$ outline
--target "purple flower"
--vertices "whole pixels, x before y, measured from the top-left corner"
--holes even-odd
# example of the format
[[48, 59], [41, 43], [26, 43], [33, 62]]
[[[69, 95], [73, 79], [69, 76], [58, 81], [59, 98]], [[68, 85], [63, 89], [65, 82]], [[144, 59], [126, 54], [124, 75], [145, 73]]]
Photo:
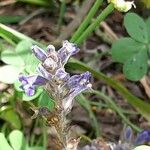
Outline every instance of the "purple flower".
[[45, 51], [36, 45], [32, 47], [32, 50], [35, 56], [41, 61], [37, 68], [37, 69], [40, 74], [41, 75], [26, 76], [20, 75], [19, 79], [22, 84], [21, 88], [23, 89], [28, 96], [33, 96], [35, 93], [36, 87], [42, 85], [46, 85], [45, 87], [49, 94], [51, 94], [56, 101], [60, 101], [59, 103], [66, 114], [70, 111], [73, 106], [74, 100], [75, 97], [84, 90], [91, 89], [90, 79], [92, 75], [88, 72], [83, 73], [79, 75], [75, 75], [71, 77], [70, 77], [69, 73], [66, 72], [64, 66], [67, 62], [70, 57], [71, 56], [75, 54], [79, 51], [79, 48], [74, 44], [64, 40], [62, 48], [59, 49], [56, 53], [55, 48], [53, 45], [49, 45], [47, 49], [47, 51]]
[[51, 80], [52, 78], [52, 74], [47, 71], [40, 63], [37, 68], [37, 69], [42, 75], [42, 76], [48, 80]]
[[74, 89], [74, 88], [83, 86], [87, 87], [87, 85], [89, 82], [91, 77], [91, 73], [89, 73], [88, 71], [79, 75], [75, 75], [71, 77], [70, 78], [67, 83], [67, 85], [70, 89]]
[[55, 47], [52, 45], [48, 45], [47, 50], [48, 53], [52, 53], [55, 52]]
[[33, 45], [35, 46], [31, 46], [33, 47], [31, 48], [34, 54], [39, 60], [43, 62], [47, 57], [47, 53], [42, 49], [36, 45]]
[[131, 128], [132, 127], [127, 127], [124, 132], [124, 135], [125, 141], [130, 142], [131, 142], [133, 136], [133, 132]]
[[144, 130], [146, 131], [141, 131], [143, 132], [139, 133], [135, 141], [135, 145], [145, 144], [146, 143], [150, 142], [150, 130]]
[[24, 90], [27, 96], [33, 96], [35, 94], [35, 90], [36, 86], [45, 85], [47, 81], [46, 79], [41, 76], [37, 75], [28, 76], [20, 75], [19, 78], [19, 80], [22, 84], [20, 88]]
[[36, 45], [32, 47], [32, 50], [35, 56], [42, 62], [42, 66], [50, 73], [54, 75], [59, 68], [63, 68], [64, 66], [67, 62], [70, 57], [71, 56], [77, 53], [79, 50], [76, 45], [67, 41], [65, 41], [63, 42], [63, 46], [62, 48], [58, 50], [58, 54], [55, 50], [55, 47], [53, 45], [49, 45], [47, 49], [47, 51], [45, 51], [37, 46]]
[[60, 79], [66, 81], [70, 78], [70, 75], [66, 72], [65, 71], [63, 68], [61, 68], [57, 70], [55, 76], [55, 78], [59, 80]]
[[68, 90], [68, 92], [63, 101], [63, 105], [64, 109], [66, 112], [70, 111], [73, 106], [74, 100], [74, 99], [77, 95], [83, 91], [90, 89], [91, 89], [91, 85], [92, 86], [90, 82], [91, 74], [88, 72], [84, 72], [86, 73], [83, 73], [79, 75], [75, 75], [71, 77], [70, 78], [64, 87], [65, 88], [69, 89]]
[[53, 45], [49, 45], [47, 48], [47, 52], [42, 49], [39, 47], [35, 45], [36, 46], [32, 46], [32, 50], [34, 54], [37, 58], [48, 66], [54, 63], [55, 62], [53, 61], [58, 62], [59, 58], [61, 61], [62, 66], [64, 66], [67, 62], [70, 57], [71, 56], [75, 54], [79, 51], [79, 49], [76, 44], [71, 43], [67, 41], [64, 41], [63, 43], [63, 47], [58, 50], [58, 54], [55, 50], [55, 47]]
[[61, 59], [61, 62], [63, 66], [65, 65], [70, 57], [70, 56], [74, 55], [79, 52], [79, 49], [76, 44], [71, 43], [67, 41], [64, 41], [63, 43], [63, 47], [62, 48], [58, 50], [58, 54]]
[[58, 54], [55, 50], [55, 47], [53, 45], [49, 45], [47, 49], [47, 52], [37, 46], [33, 46], [32, 49], [32, 50], [35, 55], [42, 63], [38, 65], [38, 70], [42, 75], [45, 78], [49, 80], [51, 80], [51, 84], [54, 80], [55, 83], [54, 79], [58, 81], [59, 82], [61, 82], [65, 80], [68, 80], [70, 76], [69, 75], [69, 74], [65, 72], [64, 65], [68, 60], [70, 56], [76, 54], [79, 50], [76, 45], [67, 41], [65, 41], [63, 42], [63, 46], [62, 48], [58, 50]]

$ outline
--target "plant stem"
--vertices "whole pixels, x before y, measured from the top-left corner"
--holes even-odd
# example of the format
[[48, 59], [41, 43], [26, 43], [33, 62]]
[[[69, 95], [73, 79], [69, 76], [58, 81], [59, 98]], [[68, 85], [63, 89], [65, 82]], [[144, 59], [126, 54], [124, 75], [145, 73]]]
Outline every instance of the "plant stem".
[[17, 0], [18, 2], [22, 2], [31, 4], [45, 7], [51, 7], [52, 6], [52, 2], [51, 1], [49, 2], [45, 0]]
[[[34, 144], [35, 140], [35, 134], [31, 134], [30, 141], [30, 145], [33, 146], [34, 146], [35, 142]], [[33, 126], [33, 130], [37, 127], [39, 119], [38, 121], [38, 117], [35, 121], [34, 125]], [[36, 142], [36, 144], [37, 144], [37, 143]]]
[[45, 149], [46, 150], [47, 146], [47, 141], [48, 137], [47, 136], [47, 132], [45, 123], [43, 123], [43, 146]]
[[101, 5], [103, 1], [104, 0], [96, 0], [96, 1], [91, 9], [86, 17], [77, 30], [74, 34], [72, 38], [71, 37], [71, 42], [75, 42], [78, 38], [83, 32], [86, 28], [90, 22], [91, 20], [94, 16], [98, 9]]
[[66, 5], [65, 0], [62, 0], [61, 2], [61, 6], [59, 15], [58, 24], [58, 31], [59, 33], [63, 20], [63, 18], [65, 13]]
[[96, 28], [112, 11], [113, 13], [114, 7], [114, 5], [113, 4], [109, 4], [102, 12], [90, 26], [85, 30], [83, 34], [81, 34], [81, 36], [74, 42], [78, 45], [81, 45], [83, 41], [85, 41], [87, 38]]
[[93, 90], [89, 93], [93, 93], [97, 95], [107, 102], [108, 103], [110, 104], [112, 109], [118, 113], [118, 115], [123, 119], [121, 120], [125, 120], [123, 121], [130, 126], [135, 130], [139, 132], [141, 131], [141, 129], [128, 120], [124, 114], [123, 113], [121, 109], [115, 104], [114, 100], [112, 100], [112, 99], [101, 92], [99, 91]]

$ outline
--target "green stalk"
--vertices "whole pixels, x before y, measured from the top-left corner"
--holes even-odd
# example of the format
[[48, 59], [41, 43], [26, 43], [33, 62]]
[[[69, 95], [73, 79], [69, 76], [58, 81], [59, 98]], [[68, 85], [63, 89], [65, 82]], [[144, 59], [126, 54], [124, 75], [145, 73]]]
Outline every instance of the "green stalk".
[[80, 38], [80, 36], [86, 28], [90, 22], [91, 20], [94, 16], [98, 9], [101, 5], [103, 1], [104, 0], [96, 0], [96, 1], [93, 6], [90, 10], [88, 14], [81, 24], [77, 30], [74, 34], [72, 38], [71, 37], [71, 42], [75, 42], [78, 38], [79, 36]]
[[89, 102], [83, 95], [84, 94], [81, 94], [77, 96], [76, 99], [81, 106], [86, 110], [87, 110], [88, 114], [89, 112], [89, 117], [91, 121], [93, 129], [95, 130], [95, 133], [96, 137], [100, 137], [101, 133], [100, 125], [98, 123], [96, 117], [93, 112], [91, 108], [91, 106]]
[[96, 19], [83, 33], [84, 34], [80, 34], [82, 35], [74, 42], [78, 45], [81, 45], [83, 41], [85, 41], [90, 34], [95, 30], [98, 25], [99, 27], [99, 25], [109, 14], [113, 12], [114, 8], [114, 5], [113, 4], [109, 4], [102, 12]]
[[66, 6], [65, 0], [62, 0], [61, 2], [61, 6], [59, 15], [58, 24], [58, 31], [60, 31], [60, 30], [63, 20], [65, 12]]
[[0, 16], [0, 23], [6, 24], [10, 24], [17, 23], [23, 20], [25, 17], [23, 16], [15, 15], [17, 16], [6, 15], [4, 16]]
[[52, 2], [50, 0], [50, 2], [47, 0], [48, 1], [42, 0], [17, 0], [17, 2], [22, 2], [31, 4], [41, 6], [47, 7], [51, 7], [52, 6]]
[[113, 100], [109, 97], [107, 96], [103, 93], [99, 91], [93, 90], [89, 93], [97, 94], [95, 95], [97, 95], [102, 98], [102, 99], [106, 101], [106, 103], [109, 103], [110, 104], [112, 109], [118, 113], [118, 114], [122, 119], [122, 121], [123, 119], [125, 123], [130, 126], [135, 130], [139, 132], [142, 130], [137, 126], [135, 125], [129, 120], [127, 118], [123, 113], [121, 109], [115, 104], [114, 100]]
[[43, 146], [45, 150], [47, 149], [47, 140], [48, 142], [47, 137], [48, 139], [47, 135], [46, 126], [44, 122], [43, 125]]

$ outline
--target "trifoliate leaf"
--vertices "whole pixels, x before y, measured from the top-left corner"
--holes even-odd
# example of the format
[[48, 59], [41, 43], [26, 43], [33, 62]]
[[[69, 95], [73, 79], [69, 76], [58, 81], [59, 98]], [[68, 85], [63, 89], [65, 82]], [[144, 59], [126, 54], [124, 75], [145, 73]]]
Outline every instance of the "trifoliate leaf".
[[116, 61], [122, 63], [126, 62], [130, 58], [137, 53], [138, 53], [138, 51], [143, 49], [144, 47], [144, 45], [143, 44], [136, 41], [130, 38], [122, 38], [120, 39], [112, 45], [112, 58]]
[[9, 139], [10, 143], [14, 150], [26, 150], [26, 148], [27, 144], [24, 136], [22, 132], [18, 130], [13, 130], [9, 135]]
[[130, 36], [134, 39], [140, 42], [144, 43], [148, 43], [148, 39], [147, 28], [146, 24], [142, 18], [136, 14], [134, 13], [127, 13], [125, 17], [124, 18], [124, 24], [127, 31]]
[[126, 77], [131, 80], [136, 81], [140, 79], [147, 73], [148, 67], [148, 61], [147, 63], [148, 59], [147, 52], [146, 50], [142, 50], [140, 51], [132, 57], [126, 62], [125, 62], [123, 67], [123, 71]]

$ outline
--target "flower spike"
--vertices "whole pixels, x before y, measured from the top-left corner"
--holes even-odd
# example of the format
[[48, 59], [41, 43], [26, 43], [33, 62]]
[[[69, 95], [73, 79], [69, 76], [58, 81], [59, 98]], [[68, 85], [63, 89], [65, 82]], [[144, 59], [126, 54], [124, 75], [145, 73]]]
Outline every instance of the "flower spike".
[[[22, 75], [18, 78], [22, 84], [21, 88], [23, 89], [28, 96], [33, 96], [35, 93], [36, 87], [41, 85], [45, 85], [46, 90], [57, 100], [59, 96], [61, 99], [62, 106], [61, 107], [65, 114], [69, 113], [69, 112], [73, 106], [74, 100], [75, 97], [80, 93], [85, 90], [91, 89], [91, 85], [90, 81], [91, 75], [88, 71], [84, 73], [78, 75], [70, 76], [65, 70], [64, 66], [67, 62], [70, 57], [71, 56], [75, 54], [79, 51], [79, 49], [76, 44], [71, 43], [68, 41], [64, 41], [63, 44], [62, 48], [60, 48], [57, 53], [57, 51], [55, 51], [55, 47], [52, 45], [47, 46], [47, 51], [45, 51], [36, 45], [32, 47], [33, 54], [42, 62], [38, 65], [37, 69], [38, 71], [41, 75], [26, 76]], [[56, 99], [55, 97], [57, 95]]]
[[[25, 92], [27, 96], [33, 96], [35, 93], [37, 86], [45, 85], [44, 86], [44, 88], [52, 98], [54, 100], [55, 104], [54, 109], [52, 112], [45, 109], [40, 108], [34, 116], [32, 117], [36, 117], [40, 112], [47, 120], [49, 125], [55, 127], [57, 134], [61, 137], [59, 137], [57, 142], [61, 144], [59, 149], [64, 149], [70, 150], [77, 149], [77, 147], [79, 140], [74, 139], [70, 139], [69, 134], [67, 136], [68, 128], [68, 124], [66, 119], [66, 115], [69, 113], [73, 106], [75, 100], [74, 99], [78, 94], [85, 90], [91, 89], [91, 82], [90, 84], [91, 75], [88, 71], [84, 73], [72, 76], [70, 76], [70, 74], [66, 72], [64, 66], [67, 62], [70, 57], [71, 56], [75, 54], [79, 51], [79, 48], [74, 44], [64, 40], [62, 48], [55, 52], [55, 48], [52, 44], [47, 47], [47, 51], [45, 51], [37, 46], [36, 45], [32, 47], [32, 50], [35, 56], [41, 61], [39, 65], [38, 64], [37, 69], [40, 75], [33, 75], [29, 76], [21, 75], [19, 76], [19, 80], [22, 84], [21, 87]], [[39, 110], [44, 110], [44, 112], [45, 113], [41, 112]], [[43, 99], [46, 100], [50, 100], [48, 99]]]

